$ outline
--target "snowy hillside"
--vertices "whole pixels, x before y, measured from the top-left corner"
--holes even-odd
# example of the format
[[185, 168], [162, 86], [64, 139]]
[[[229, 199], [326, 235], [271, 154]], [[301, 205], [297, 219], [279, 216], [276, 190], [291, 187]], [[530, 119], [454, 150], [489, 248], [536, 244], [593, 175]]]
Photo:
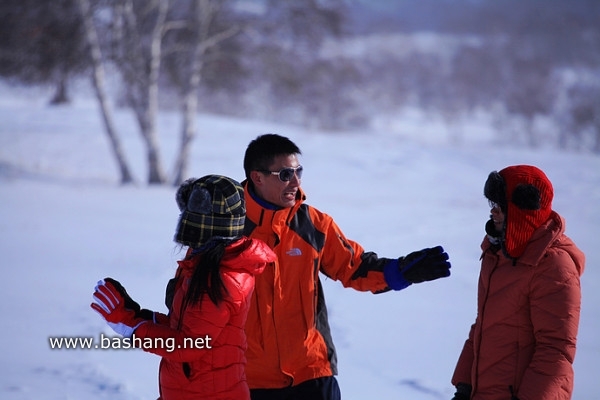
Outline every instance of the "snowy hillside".
[[[578, 349], [575, 364], [576, 377], [574, 400], [598, 400], [597, 376], [600, 369], [600, 280], [598, 242], [600, 235], [600, 157], [585, 154], [516, 148], [491, 141], [487, 126], [472, 127], [461, 146], [449, 144], [445, 128], [408, 117], [390, 133], [383, 124], [379, 131], [328, 134], [257, 121], [240, 120], [201, 115], [197, 118], [201, 136], [193, 144], [191, 169], [196, 177], [215, 172], [243, 179], [242, 157], [247, 143], [261, 133], [274, 132], [288, 136], [302, 148], [303, 184], [309, 203], [332, 215], [348, 236], [383, 256], [398, 256], [425, 247], [442, 244], [451, 256], [452, 277], [410, 287], [404, 291], [375, 296], [342, 288], [338, 282], [324, 281], [334, 338], [339, 354], [339, 378], [344, 400], [381, 399], [439, 400], [452, 398], [453, 389], [449, 382], [456, 360], [475, 314], [479, 248], [489, 210], [481, 191], [488, 172], [516, 163], [534, 164], [545, 170], [555, 187], [554, 208], [567, 219], [567, 233], [587, 255], [587, 268], [582, 278], [583, 300]], [[0, 398], [10, 400], [37, 399], [156, 399], [158, 357], [135, 350], [51, 350], [49, 337], [98, 337], [113, 333], [89, 307], [95, 282], [108, 275], [120, 280], [135, 299], [145, 307], [164, 311], [164, 287], [182, 253], [172, 240], [178, 214], [173, 187], [117, 186], [118, 177], [95, 103], [77, 99], [73, 105], [57, 108], [46, 107], [47, 95], [2, 86], [0, 94], [0, 260], [4, 274], [0, 282], [0, 312], [2, 316]], [[146, 174], [141, 142], [131, 113], [119, 110], [115, 116], [127, 155], [139, 182], [143, 182]], [[165, 167], [173, 163], [180, 123], [179, 115], [162, 113], [158, 122]]]

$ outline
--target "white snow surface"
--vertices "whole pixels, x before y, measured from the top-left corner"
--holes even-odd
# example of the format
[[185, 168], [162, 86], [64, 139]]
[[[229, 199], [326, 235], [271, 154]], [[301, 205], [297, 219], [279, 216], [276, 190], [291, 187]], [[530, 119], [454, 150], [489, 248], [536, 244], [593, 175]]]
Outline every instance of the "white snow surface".
[[[598, 245], [600, 234], [600, 157], [588, 154], [553, 150], [521, 148], [494, 139], [486, 123], [461, 128], [471, 133], [459, 144], [451, 141], [443, 125], [404, 114], [388, 129], [382, 126], [371, 132], [320, 132], [266, 122], [198, 115], [199, 135], [193, 143], [191, 169], [196, 177], [215, 172], [243, 180], [242, 157], [247, 144], [258, 135], [272, 131], [289, 137], [302, 148], [303, 184], [308, 203], [333, 216], [348, 237], [382, 256], [392, 257], [440, 244], [448, 251], [452, 265], [452, 277], [411, 286], [403, 291], [374, 295], [343, 288], [340, 283], [323, 278], [339, 365], [339, 380], [344, 400], [381, 399], [450, 399], [454, 391], [449, 380], [475, 314], [480, 245], [489, 210], [481, 189], [489, 172], [514, 164], [533, 164], [543, 169], [555, 185], [554, 209], [567, 219], [567, 233], [588, 256], [582, 282], [583, 300], [575, 368], [574, 400], [598, 400], [600, 393], [597, 380], [600, 369], [600, 285]], [[77, 98], [70, 106], [47, 107], [48, 94], [2, 85], [0, 95], [0, 260], [3, 275], [0, 281], [0, 314], [2, 318], [0, 393], [1, 399], [157, 399], [159, 357], [139, 350], [50, 349], [50, 337], [98, 337], [114, 334], [89, 306], [96, 281], [107, 276], [117, 278], [143, 307], [164, 311], [164, 288], [183, 252], [172, 240], [178, 216], [174, 186], [146, 186], [145, 155], [135, 121], [128, 110], [115, 110], [117, 126], [138, 184], [122, 188], [95, 101]], [[180, 114], [160, 113], [158, 124], [163, 162], [168, 171], [172, 165], [179, 138]]]

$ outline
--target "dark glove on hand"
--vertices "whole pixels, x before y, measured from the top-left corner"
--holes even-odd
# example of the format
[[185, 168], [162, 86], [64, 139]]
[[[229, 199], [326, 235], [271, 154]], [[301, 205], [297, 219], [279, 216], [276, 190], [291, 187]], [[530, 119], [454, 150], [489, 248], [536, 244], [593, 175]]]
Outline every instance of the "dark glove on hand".
[[428, 248], [411, 253], [403, 258], [399, 260], [399, 268], [404, 278], [411, 283], [419, 283], [449, 276], [451, 266], [448, 260], [448, 255], [440, 245], [433, 248]]
[[454, 396], [451, 400], [469, 400], [471, 395], [472, 387], [471, 385], [463, 383], [458, 383], [456, 387], [457, 390]]
[[131, 298], [125, 289], [120, 282], [112, 278], [108, 277], [103, 280], [112, 284], [115, 289], [116, 289], [123, 299], [125, 308], [135, 311], [135, 316], [141, 318], [148, 320], [153, 320], [153, 311], [146, 309], [141, 309], [140, 305], [135, 301]]
[[448, 255], [440, 245], [433, 248], [427, 248], [419, 251], [413, 252], [389, 263], [384, 267], [384, 276], [387, 283], [393, 290], [401, 290], [413, 283], [419, 283], [449, 276], [451, 264], [448, 260]]

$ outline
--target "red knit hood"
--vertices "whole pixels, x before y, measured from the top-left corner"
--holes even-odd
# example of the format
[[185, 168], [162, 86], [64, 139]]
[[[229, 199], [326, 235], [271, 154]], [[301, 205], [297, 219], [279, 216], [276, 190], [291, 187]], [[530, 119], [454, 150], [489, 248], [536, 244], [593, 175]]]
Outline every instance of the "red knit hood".
[[503, 169], [498, 173], [504, 179], [506, 200], [505, 219], [505, 240], [504, 244], [507, 255], [513, 258], [517, 258], [522, 255], [535, 230], [542, 226], [550, 217], [552, 211], [553, 189], [552, 184], [543, 171], [536, 167], [527, 165], [515, 165]]

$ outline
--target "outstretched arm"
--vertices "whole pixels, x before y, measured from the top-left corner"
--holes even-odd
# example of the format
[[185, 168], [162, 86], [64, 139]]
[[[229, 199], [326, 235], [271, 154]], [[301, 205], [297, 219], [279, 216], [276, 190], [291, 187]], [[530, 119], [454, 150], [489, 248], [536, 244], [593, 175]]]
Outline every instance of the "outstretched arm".
[[361, 245], [346, 238], [334, 221], [330, 221], [326, 237], [326, 242], [321, 265], [322, 272], [333, 279], [341, 281], [344, 286], [363, 291], [370, 291], [377, 293], [393, 290], [401, 290], [412, 284], [450, 276], [450, 264], [447, 253], [439, 246], [418, 251], [397, 259], [383, 258], [372, 252], [365, 252]]

